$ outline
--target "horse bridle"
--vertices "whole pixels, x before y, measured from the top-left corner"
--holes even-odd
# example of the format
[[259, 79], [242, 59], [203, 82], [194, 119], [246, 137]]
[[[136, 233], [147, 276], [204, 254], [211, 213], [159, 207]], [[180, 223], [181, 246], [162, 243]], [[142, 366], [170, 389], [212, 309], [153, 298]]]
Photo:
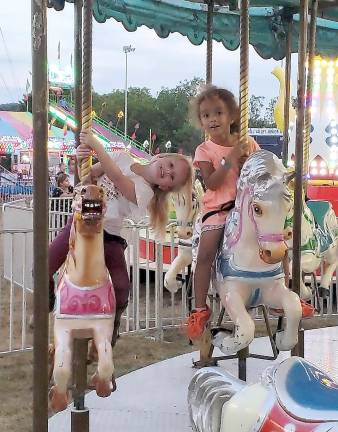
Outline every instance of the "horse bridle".
[[[251, 188], [246, 188], [243, 193], [243, 196], [241, 202], [240, 213], [242, 213], [243, 209], [244, 202], [246, 195], [249, 195], [248, 208], [248, 215], [253, 224], [255, 229], [256, 235], [260, 248], [261, 248], [260, 242], [268, 242], [277, 243], [281, 242], [285, 240], [284, 233], [274, 233], [260, 234], [258, 226], [253, 214], [252, 203], [253, 205], [253, 192]], [[242, 220], [240, 217], [240, 224], [237, 232], [235, 236], [233, 241], [230, 241], [229, 247], [234, 246], [238, 241], [241, 235], [242, 229]]]

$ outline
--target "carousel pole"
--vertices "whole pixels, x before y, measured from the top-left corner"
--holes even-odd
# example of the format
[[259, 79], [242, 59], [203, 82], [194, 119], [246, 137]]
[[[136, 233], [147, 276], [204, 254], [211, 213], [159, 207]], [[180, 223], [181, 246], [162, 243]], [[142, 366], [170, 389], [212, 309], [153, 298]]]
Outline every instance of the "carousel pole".
[[240, 108], [240, 142], [243, 156], [248, 153], [248, 135], [249, 113], [249, 0], [241, 0], [240, 17], [240, 96], [239, 100]]
[[[212, 84], [212, 75], [213, 53], [213, 27], [214, 5], [214, 0], [204, 0], [207, 5], [207, 40], [206, 63], [206, 84], [208, 85]], [[200, 360], [194, 364], [197, 366], [216, 365], [217, 363], [212, 358], [214, 347], [212, 344], [212, 338], [210, 330], [210, 327], [205, 329], [200, 342]], [[209, 138], [208, 134], [204, 134], [205, 141]], [[193, 279], [194, 277], [193, 272], [190, 277], [193, 285]]]
[[[84, 4], [83, 23], [83, 55], [82, 94], [82, 130], [88, 129], [91, 130], [92, 124], [92, 6], [93, 0], [85, 0]], [[88, 174], [89, 174], [92, 163], [92, 158], [90, 157], [83, 160], [81, 164], [81, 179]]]
[[284, 106], [284, 121], [283, 142], [282, 159], [284, 167], [287, 167], [288, 157], [289, 138], [290, 118], [290, 110], [291, 88], [291, 62], [292, 40], [292, 35], [293, 19], [292, 15], [288, 17], [288, 20], [286, 46], [285, 61], [286, 59], [285, 68], [285, 84], [286, 88]]
[[312, 99], [313, 77], [313, 69], [315, 53], [316, 37], [316, 20], [318, 8], [318, 0], [312, 0], [311, 11], [310, 28], [309, 32], [308, 55], [308, 61], [307, 82], [306, 91], [305, 122], [304, 131], [305, 129], [304, 142], [304, 152], [303, 167], [303, 171], [304, 185], [304, 190], [306, 194], [307, 179], [309, 160], [310, 132], [311, 134], [311, 111]]
[[[74, 408], [71, 413], [71, 428], [72, 432], [89, 432], [89, 410], [85, 406], [85, 393], [87, 386], [87, 367], [88, 337], [74, 337], [73, 372], [73, 388]], [[92, 28], [92, 0], [84, 0], [83, 9], [83, 57], [82, 80], [82, 119], [80, 120], [82, 128], [91, 130], [92, 124]], [[90, 157], [82, 161], [80, 168], [80, 181], [90, 172], [92, 162], [92, 158]], [[80, 15], [82, 5], [78, 4], [78, 15]], [[80, 22], [80, 17], [78, 16], [78, 25]], [[81, 55], [78, 53], [78, 61]], [[79, 108], [78, 113], [80, 119]]]
[[49, 332], [48, 311], [49, 307], [48, 282], [48, 170], [48, 103], [47, 80], [47, 0], [31, 0], [32, 65], [32, 102], [33, 124], [33, 162], [34, 166], [33, 179], [33, 249], [34, 259], [33, 263], [34, 285], [34, 311], [33, 374], [33, 432], [48, 432], [48, 340]]
[[207, 48], [206, 71], [206, 84], [211, 84], [212, 82], [212, 68], [213, 58], [212, 60], [213, 54], [213, 26], [214, 4], [214, 0], [207, 0], [208, 9], [207, 12]]
[[[77, 148], [80, 143], [79, 138], [80, 132], [82, 128], [82, 22], [83, 4], [83, 0], [76, 0], [74, 3], [74, 80], [75, 108], [75, 120], [76, 124], [75, 135], [75, 145]], [[77, 160], [76, 162], [75, 177], [74, 182], [75, 186], [79, 181], [79, 175], [77, 167]]]
[[[301, 229], [302, 205], [302, 198], [303, 188], [302, 184], [303, 178], [303, 148], [304, 134], [305, 112], [305, 84], [306, 74], [304, 65], [306, 61], [307, 32], [308, 12], [308, 0], [300, 0], [300, 15], [299, 34], [298, 57], [298, 76], [297, 99], [296, 143], [295, 148], [295, 184], [294, 199], [293, 252], [292, 279], [292, 285], [293, 291], [300, 295], [301, 259]], [[292, 349], [292, 355], [297, 355], [304, 358], [304, 333], [300, 329], [298, 344]]]
[[[248, 135], [249, 113], [249, 0], [241, 0], [240, 9], [240, 97], [239, 101], [240, 105], [240, 142], [242, 154], [244, 155], [248, 153]], [[246, 361], [249, 354], [249, 346], [238, 352], [238, 375], [239, 379], [246, 380]]]

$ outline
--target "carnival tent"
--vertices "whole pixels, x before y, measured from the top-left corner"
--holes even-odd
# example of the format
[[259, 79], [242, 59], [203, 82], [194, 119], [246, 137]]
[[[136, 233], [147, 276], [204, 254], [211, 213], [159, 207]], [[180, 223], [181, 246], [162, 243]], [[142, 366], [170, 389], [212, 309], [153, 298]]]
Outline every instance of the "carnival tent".
[[[32, 143], [32, 131], [33, 127], [32, 122], [32, 114], [29, 112], [20, 112], [0, 111], [0, 141], [3, 143], [16, 142], [24, 147], [30, 147]], [[49, 130], [49, 137], [51, 141], [68, 142], [74, 142], [74, 136], [73, 132], [69, 130], [65, 131], [52, 125]]]

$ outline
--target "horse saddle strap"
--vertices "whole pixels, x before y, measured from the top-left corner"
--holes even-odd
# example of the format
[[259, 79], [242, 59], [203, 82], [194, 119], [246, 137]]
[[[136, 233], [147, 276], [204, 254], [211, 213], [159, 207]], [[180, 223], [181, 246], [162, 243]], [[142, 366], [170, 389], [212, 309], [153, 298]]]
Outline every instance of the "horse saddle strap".
[[219, 209], [213, 210], [205, 214], [202, 218], [202, 223], [203, 223], [210, 217], [216, 214], [221, 212], [228, 211], [234, 208], [235, 204], [235, 201], [233, 200], [231, 201], [229, 201], [221, 205], [221, 206]]

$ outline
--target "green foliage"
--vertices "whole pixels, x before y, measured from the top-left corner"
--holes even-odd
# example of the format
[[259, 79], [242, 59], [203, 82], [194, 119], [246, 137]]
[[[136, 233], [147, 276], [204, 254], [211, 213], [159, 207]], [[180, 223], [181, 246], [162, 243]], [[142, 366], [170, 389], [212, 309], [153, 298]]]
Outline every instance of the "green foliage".
[[273, 115], [274, 108], [277, 101], [277, 97], [272, 98], [267, 104], [264, 96], [255, 96], [253, 95], [250, 97], [249, 106], [250, 115], [249, 120], [249, 128], [275, 128], [276, 124]]
[[[160, 151], [165, 151], [165, 143], [171, 141], [172, 144], [171, 151], [176, 151], [182, 148], [185, 154], [193, 154], [196, 147], [201, 141], [201, 132], [191, 125], [188, 118], [189, 104], [190, 99], [195, 96], [200, 85], [204, 83], [203, 79], [195, 78], [190, 81], [184, 81], [172, 89], [166, 88], [162, 88], [156, 96], [152, 96], [149, 89], [145, 88], [136, 88], [132, 87], [128, 89], [128, 133], [131, 137], [135, 129], [135, 125], [140, 125], [136, 132], [137, 140], [141, 142], [145, 140], [150, 140], [150, 130], [156, 134], [156, 139], [153, 145], [153, 150], [159, 147]], [[124, 112], [124, 90], [115, 90], [108, 94], [101, 95], [93, 93], [93, 108], [98, 115], [104, 118], [107, 122], [111, 121], [113, 126], [117, 126], [119, 129], [124, 130], [124, 118], [118, 120], [118, 114], [120, 111]]]
[[23, 100], [22, 102], [16, 103], [10, 103], [0, 104], [0, 111], [8, 111], [19, 112], [26, 111], [26, 104]]

